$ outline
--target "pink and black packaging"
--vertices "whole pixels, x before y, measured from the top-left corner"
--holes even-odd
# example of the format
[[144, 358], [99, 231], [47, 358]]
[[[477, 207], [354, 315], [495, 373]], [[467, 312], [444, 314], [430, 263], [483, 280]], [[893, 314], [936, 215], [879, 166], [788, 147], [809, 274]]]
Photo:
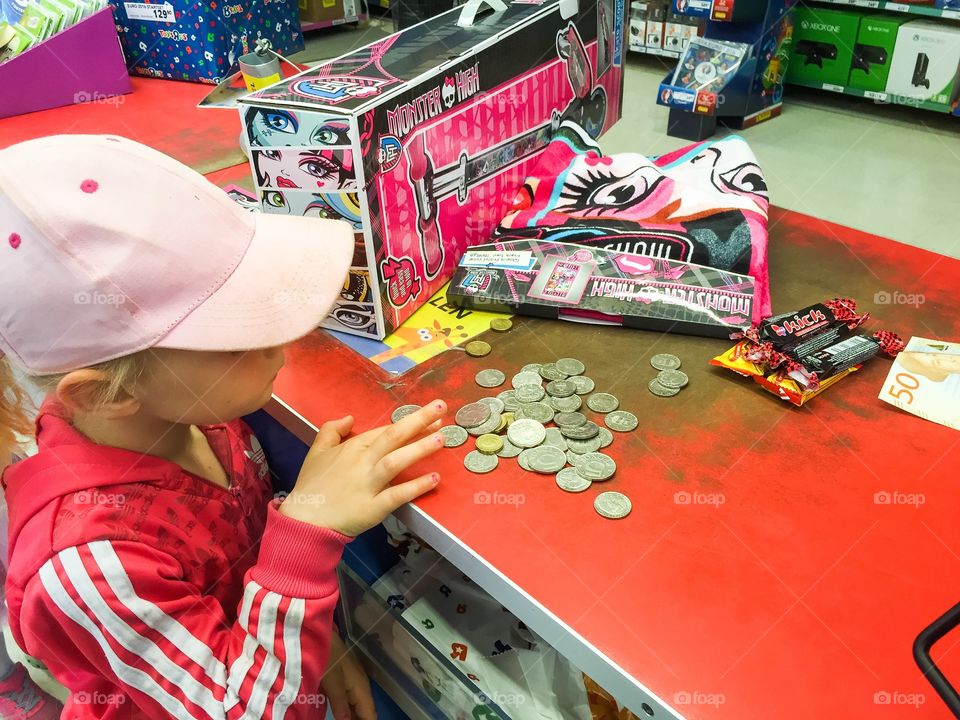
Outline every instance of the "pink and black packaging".
[[241, 99], [240, 110], [261, 211], [343, 219], [352, 224], [357, 235], [354, 262], [340, 299], [323, 326], [367, 337], [382, 338], [394, 330], [448, 281], [466, 248], [487, 242], [516, 192], [564, 120], [573, 120], [595, 138], [619, 120], [622, 105], [624, 0], [581, 0], [575, 16], [563, 18], [559, 0], [517, 0], [502, 11], [479, 14], [470, 27], [459, 27], [460, 7]]

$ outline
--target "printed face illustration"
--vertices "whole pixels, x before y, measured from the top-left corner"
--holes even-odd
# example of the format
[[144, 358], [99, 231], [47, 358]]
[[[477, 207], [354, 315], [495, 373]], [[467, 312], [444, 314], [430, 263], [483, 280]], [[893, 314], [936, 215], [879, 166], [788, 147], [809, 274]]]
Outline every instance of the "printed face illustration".
[[322, 194], [292, 191], [270, 190], [262, 190], [262, 210], [274, 214], [286, 214], [329, 219], [343, 220], [350, 223], [357, 231], [362, 229], [359, 198], [357, 193], [334, 193]]
[[349, 189], [355, 182], [351, 150], [329, 150], [321, 149], [287, 150], [264, 149], [253, 151], [253, 160], [259, 186], [263, 188], [317, 190], [332, 190]]
[[252, 147], [312, 146], [350, 146], [348, 119], [335, 116], [317, 116], [309, 114], [300, 115], [296, 113], [279, 109], [259, 108], [251, 108], [247, 113], [246, 120], [247, 134]]
[[934, 382], [942, 382], [951, 374], [960, 374], [960, 355], [941, 353], [919, 352], [901, 352], [898, 356], [898, 363], [908, 371], [926, 378]]
[[743, 162], [743, 158], [731, 153], [724, 153], [721, 146], [713, 145], [702, 148], [696, 156], [670, 168], [670, 174], [681, 188], [697, 188], [698, 192], [680, 194], [681, 208], [673, 215], [682, 217], [694, 215], [707, 208], [712, 208], [715, 213], [720, 208], [760, 211], [765, 212], [768, 205], [767, 187], [761, 170], [754, 162]]
[[569, 175], [557, 206], [558, 210], [585, 217], [602, 217], [615, 218], [618, 213], [628, 212], [636, 216], [646, 204], [653, 210], [663, 207], [670, 196], [671, 189], [660, 171], [652, 166], [618, 168], [614, 161], [594, 164], [582, 163]]

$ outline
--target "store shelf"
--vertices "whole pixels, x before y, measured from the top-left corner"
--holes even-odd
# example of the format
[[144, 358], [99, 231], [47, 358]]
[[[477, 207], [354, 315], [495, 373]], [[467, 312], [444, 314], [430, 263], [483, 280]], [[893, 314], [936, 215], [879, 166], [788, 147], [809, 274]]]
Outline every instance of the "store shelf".
[[345, 24], [354, 23], [367, 20], [368, 16], [365, 12], [356, 16], [336, 19], [334, 20], [310, 23], [301, 23], [301, 31], [305, 32], [337, 26]]
[[932, 17], [942, 17], [952, 19], [960, 19], [960, 9], [943, 9], [935, 7], [893, 2], [889, 2], [885, 0], [812, 0], [813, 2], [820, 3], [873, 9]]
[[680, 52], [666, 49], [630, 45], [629, 50], [636, 53], [650, 55], [667, 57], [677, 59], [680, 57]]
[[787, 79], [789, 84], [823, 90], [836, 93], [870, 99], [877, 103], [902, 105], [945, 114], [949, 113], [949, 109], [941, 105], [928, 102], [915, 100], [882, 92], [868, 91], [831, 84], [799, 81], [792, 79]]

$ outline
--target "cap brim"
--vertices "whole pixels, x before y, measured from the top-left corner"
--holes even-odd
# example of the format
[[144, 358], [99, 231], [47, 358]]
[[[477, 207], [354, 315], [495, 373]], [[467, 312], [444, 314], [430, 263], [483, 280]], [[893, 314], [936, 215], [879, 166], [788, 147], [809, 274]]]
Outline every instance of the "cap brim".
[[244, 257], [227, 280], [154, 346], [158, 347], [204, 351], [236, 351], [278, 346], [302, 337], [318, 326], [331, 310], [344, 285], [354, 255], [354, 230], [348, 223], [342, 221], [258, 213], [255, 234]]

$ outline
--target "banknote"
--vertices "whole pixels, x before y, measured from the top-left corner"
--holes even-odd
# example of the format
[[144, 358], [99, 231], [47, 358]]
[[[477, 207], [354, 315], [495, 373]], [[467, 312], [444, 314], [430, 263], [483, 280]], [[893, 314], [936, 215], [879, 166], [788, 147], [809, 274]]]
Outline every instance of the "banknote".
[[893, 363], [879, 395], [880, 399], [919, 417], [960, 430], [960, 342], [950, 342], [913, 337]]

